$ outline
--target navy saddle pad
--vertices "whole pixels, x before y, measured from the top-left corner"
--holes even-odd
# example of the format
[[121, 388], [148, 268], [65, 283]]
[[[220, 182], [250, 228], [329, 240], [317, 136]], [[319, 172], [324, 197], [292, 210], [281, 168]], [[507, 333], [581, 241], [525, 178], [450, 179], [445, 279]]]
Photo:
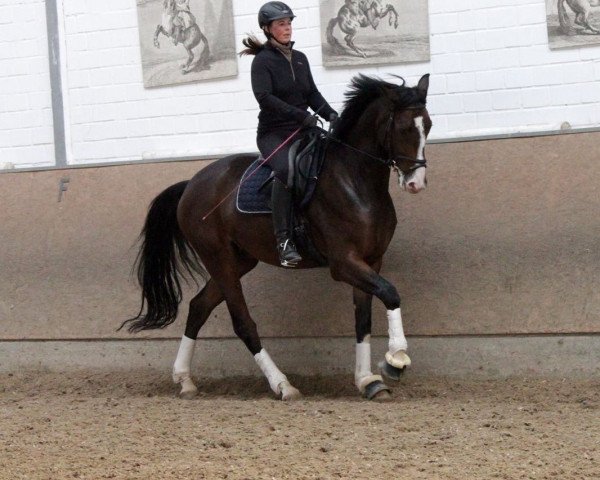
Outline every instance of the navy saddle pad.
[[[323, 130], [316, 128], [305, 134], [303, 138], [294, 142], [289, 150], [288, 188], [292, 189], [296, 205], [301, 210], [307, 207], [315, 191], [319, 175], [323, 166], [327, 143]], [[270, 198], [272, 188], [269, 182], [272, 172], [269, 166], [261, 165], [263, 159], [261, 155], [244, 172], [238, 191], [236, 205], [238, 210], [243, 213], [261, 213], [266, 214], [271, 213]]]
[[260, 166], [264, 159], [261, 155], [247, 168], [242, 177], [241, 183], [238, 189], [236, 204], [238, 210], [243, 213], [262, 213], [267, 214], [271, 213], [270, 203], [271, 189], [269, 185], [265, 185], [271, 175], [272, 171], [268, 166], [264, 165]]

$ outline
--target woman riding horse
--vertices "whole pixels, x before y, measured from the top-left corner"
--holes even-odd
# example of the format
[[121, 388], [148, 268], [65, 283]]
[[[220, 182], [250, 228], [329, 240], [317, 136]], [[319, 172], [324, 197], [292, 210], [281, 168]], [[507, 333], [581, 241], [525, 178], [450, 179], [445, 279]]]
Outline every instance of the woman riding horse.
[[[387, 378], [398, 380], [404, 368], [410, 365], [401, 314], [401, 298], [395, 287], [380, 274], [383, 258], [396, 229], [397, 218], [389, 190], [391, 169], [395, 170], [404, 189], [414, 195], [426, 187], [425, 143], [432, 124], [426, 106], [429, 76], [425, 74], [414, 87], [393, 84], [379, 79], [358, 75], [352, 80], [340, 118], [337, 122], [313, 198], [301, 214], [308, 222], [315, 247], [327, 260], [331, 277], [353, 287], [356, 340], [355, 384], [364, 397], [376, 399], [387, 393], [388, 388], [381, 377], [371, 371], [371, 304], [374, 295], [387, 309], [389, 344], [380, 370]], [[257, 159], [254, 153], [227, 156], [205, 167], [191, 179], [168, 187], [154, 199], [150, 207], [141, 237], [143, 241], [138, 257], [137, 275], [142, 291], [142, 305], [138, 315], [124, 322], [132, 332], [166, 327], [175, 321], [182, 298], [181, 273], [196, 271], [202, 273], [207, 283], [190, 302], [186, 326], [173, 368], [173, 379], [181, 385], [181, 397], [197, 395], [198, 390], [191, 376], [193, 356], [198, 335], [214, 309], [223, 301], [227, 304], [235, 333], [245, 344], [266, 377], [273, 392], [285, 401], [300, 395], [264, 348], [244, 296], [241, 279], [260, 262], [278, 266], [279, 259], [273, 245], [271, 218], [265, 215], [248, 215], [237, 210], [235, 198], [227, 194], [237, 188], [245, 171]], [[316, 268], [321, 263], [306, 257], [297, 268]]]
[[318, 90], [314, 82], [307, 57], [293, 48], [292, 35], [292, 21], [295, 17], [291, 9], [283, 2], [274, 1], [263, 4], [258, 14], [258, 22], [268, 41], [262, 45], [254, 36], [244, 40], [245, 50], [239, 54], [255, 55], [251, 69], [252, 89], [260, 107], [259, 120], [257, 135], [257, 146], [265, 159], [272, 155], [268, 163], [275, 176], [272, 187], [272, 207], [274, 228], [281, 265], [287, 267], [293, 267], [302, 259], [296, 249], [291, 237], [290, 216], [292, 204], [292, 196], [288, 186], [288, 158], [290, 143], [279, 148], [299, 127], [316, 127], [317, 119], [307, 111], [309, 107], [323, 118], [333, 122], [337, 119], [337, 113], [326, 101]]

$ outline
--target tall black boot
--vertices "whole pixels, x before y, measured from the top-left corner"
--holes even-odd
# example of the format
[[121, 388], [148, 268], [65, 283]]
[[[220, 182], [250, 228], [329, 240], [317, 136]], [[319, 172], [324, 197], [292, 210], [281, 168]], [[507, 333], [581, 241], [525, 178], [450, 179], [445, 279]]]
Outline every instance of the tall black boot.
[[272, 187], [272, 208], [274, 229], [281, 266], [294, 267], [296, 263], [303, 260], [291, 239], [290, 217], [292, 204], [292, 194], [280, 180], [274, 179]]

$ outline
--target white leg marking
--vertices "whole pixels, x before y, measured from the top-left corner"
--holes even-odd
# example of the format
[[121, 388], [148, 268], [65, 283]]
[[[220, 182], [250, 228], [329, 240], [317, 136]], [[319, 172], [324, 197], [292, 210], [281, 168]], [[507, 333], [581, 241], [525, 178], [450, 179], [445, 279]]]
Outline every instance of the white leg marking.
[[195, 344], [196, 340], [189, 338], [184, 335], [181, 340], [177, 356], [174, 364], [173, 371], [173, 375], [187, 374], [189, 375], [191, 371], [191, 365], [194, 352]]
[[184, 335], [181, 340], [177, 356], [173, 368], [173, 381], [181, 385], [181, 389], [180, 396], [184, 398], [192, 398], [196, 395], [198, 391], [191, 378], [191, 365], [196, 341], [187, 337]]
[[281, 395], [283, 400], [291, 400], [301, 396], [300, 392], [291, 385], [286, 377], [277, 367], [265, 349], [263, 348], [259, 353], [254, 356], [256, 362], [267, 379], [271, 388], [276, 395]]
[[396, 310], [387, 310], [389, 342], [389, 350], [392, 354], [399, 350], [407, 350], [407, 341], [404, 334], [401, 313], [401, 309], [397, 308]]
[[364, 393], [366, 386], [371, 383], [378, 380], [383, 381], [382, 377], [379, 375], [373, 375], [371, 368], [371, 356], [370, 335], [367, 335], [362, 342], [356, 344], [356, 355], [355, 378], [355, 384], [361, 393]]
[[402, 368], [411, 364], [411, 361], [406, 352], [408, 345], [404, 334], [400, 307], [396, 309], [387, 311], [389, 340], [389, 350], [386, 354], [386, 359], [389, 364], [397, 368]]

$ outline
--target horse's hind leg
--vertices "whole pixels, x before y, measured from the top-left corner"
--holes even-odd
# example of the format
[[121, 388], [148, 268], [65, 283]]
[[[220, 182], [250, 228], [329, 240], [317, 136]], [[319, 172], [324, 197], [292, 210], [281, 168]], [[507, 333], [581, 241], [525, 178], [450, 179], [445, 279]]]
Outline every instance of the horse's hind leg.
[[190, 65], [191, 65], [194, 59], [194, 54], [192, 50], [192, 49], [186, 47], [186, 50], [188, 54], [188, 58], [186, 62], [185, 63], [181, 65], [182, 71], [185, 75], [185, 73], [189, 73], [190, 69]]
[[577, 18], [580, 20], [575, 22], [584, 27], [584, 29], [587, 29], [596, 34], [600, 34], [599, 30], [595, 28], [589, 23], [590, 11], [586, 11], [588, 12], [578, 14]]
[[[200, 293], [193, 298], [190, 302], [188, 316], [184, 335], [183, 335], [173, 369], [173, 380], [181, 385], [180, 397], [188, 399], [195, 397], [198, 391], [191, 377], [191, 365], [197, 337], [200, 330], [207, 320], [212, 312], [224, 299], [224, 297], [216, 282], [211, 277]], [[238, 270], [240, 277], [252, 270], [257, 264], [256, 260], [248, 258], [241, 262]]]
[[358, 54], [364, 58], [368, 58], [365, 52], [360, 49], [355, 45], [353, 40], [355, 36], [355, 34], [349, 34], [345, 36], [345, 38], [346, 44], [354, 51]]
[[185, 332], [181, 340], [178, 352], [173, 368], [173, 381], [181, 385], [180, 397], [188, 399], [195, 397], [198, 391], [191, 377], [191, 365], [197, 336], [201, 328], [209, 317], [212, 311], [222, 302], [224, 298], [220, 290], [214, 280], [209, 279], [201, 292], [192, 299], [190, 303]]
[[213, 277], [218, 284], [224, 295], [232, 320], [234, 332], [244, 343], [253, 356], [256, 362], [267, 379], [272, 390], [284, 400], [290, 400], [300, 397], [300, 392], [291, 385], [287, 378], [277, 367], [261, 344], [256, 325], [250, 316], [242, 290], [236, 264], [239, 260], [237, 255], [230, 251], [221, 251], [220, 257], [211, 259], [212, 265], [205, 264], [208, 270], [213, 273]]

